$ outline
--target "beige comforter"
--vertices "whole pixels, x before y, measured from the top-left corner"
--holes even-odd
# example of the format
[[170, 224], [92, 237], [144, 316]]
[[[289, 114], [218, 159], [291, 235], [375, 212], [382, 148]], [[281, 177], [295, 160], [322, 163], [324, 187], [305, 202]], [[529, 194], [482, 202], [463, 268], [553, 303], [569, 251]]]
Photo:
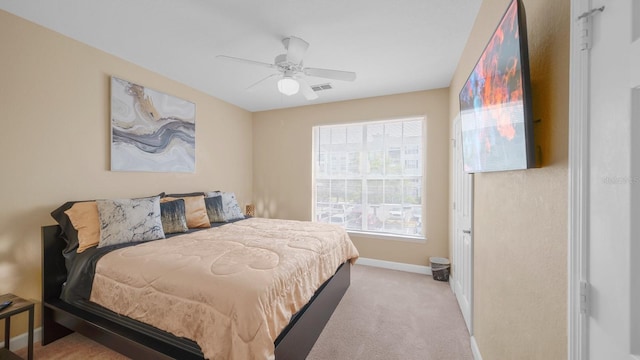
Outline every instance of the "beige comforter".
[[292, 315], [305, 305], [320, 285], [332, 276], [340, 264], [349, 259], [353, 264], [359, 255], [344, 229], [335, 225], [294, 221], [252, 218], [235, 223], [114, 251], [106, 255], [98, 262], [90, 300], [114, 311], [182, 337], [197, 341], [207, 359], [274, 359], [274, 340], [288, 323]]

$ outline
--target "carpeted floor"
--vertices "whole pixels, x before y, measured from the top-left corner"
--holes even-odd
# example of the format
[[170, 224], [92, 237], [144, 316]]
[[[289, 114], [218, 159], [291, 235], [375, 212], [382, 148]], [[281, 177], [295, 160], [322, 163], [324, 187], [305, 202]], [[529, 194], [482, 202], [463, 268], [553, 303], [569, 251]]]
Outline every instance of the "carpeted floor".
[[307, 359], [312, 360], [338, 359], [433, 360], [460, 360], [473, 359], [468, 332], [454, 295], [450, 289], [449, 283], [436, 281], [429, 276], [365, 266], [355, 266], [352, 272], [351, 286], [339, 304]]
[[[473, 358], [469, 342], [469, 336], [455, 298], [448, 283], [435, 281], [429, 276], [357, 265], [352, 268], [351, 285], [307, 358], [311, 360], [374, 359], [397, 360], [469, 360]], [[77, 334], [73, 334], [43, 347], [38, 342], [34, 347], [34, 359], [78, 360], [85, 359], [110, 359], [118, 360], [127, 358]], [[26, 359], [26, 348], [15, 352]]]

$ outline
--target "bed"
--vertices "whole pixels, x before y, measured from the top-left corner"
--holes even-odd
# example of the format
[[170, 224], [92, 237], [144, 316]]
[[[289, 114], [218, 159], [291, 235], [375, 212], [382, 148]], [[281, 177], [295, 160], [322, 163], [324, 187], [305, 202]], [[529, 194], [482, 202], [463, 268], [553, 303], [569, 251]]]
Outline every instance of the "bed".
[[[333, 225], [293, 221], [250, 218], [194, 231], [160, 240], [121, 245], [88, 251], [82, 254], [87, 263], [71, 268], [63, 253], [67, 244], [62, 226], [56, 225], [42, 227], [43, 251], [43, 346], [76, 331], [131, 358], [178, 359], [240, 359], [301, 359], [306, 357], [350, 283], [350, 265], [359, 255], [350, 240], [335, 246], [319, 237], [343, 238], [343, 230]], [[91, 283], [88, 292], [78, 285], [88, 272]], [[182, 285], [190, 282], [196, 285], [191, 289]], [[295, 274], [294, 279], [289, 279], [284, 274]]]

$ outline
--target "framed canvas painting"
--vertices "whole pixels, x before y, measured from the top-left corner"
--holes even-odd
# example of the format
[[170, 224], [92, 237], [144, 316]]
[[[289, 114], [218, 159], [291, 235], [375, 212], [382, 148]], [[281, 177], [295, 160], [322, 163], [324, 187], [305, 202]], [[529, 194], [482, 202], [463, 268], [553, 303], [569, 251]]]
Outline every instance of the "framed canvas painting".
[[111, 77], [111, 171], [182, 172], [195, 172], [195, 104], [191, 102], [115, 77]]

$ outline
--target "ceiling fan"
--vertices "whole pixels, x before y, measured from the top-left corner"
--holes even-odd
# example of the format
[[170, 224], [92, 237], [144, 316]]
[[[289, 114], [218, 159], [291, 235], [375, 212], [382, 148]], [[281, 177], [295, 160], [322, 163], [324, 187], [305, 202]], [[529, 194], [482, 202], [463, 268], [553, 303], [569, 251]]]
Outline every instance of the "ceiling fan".
[[354, 81], [357, 73], [346, 71], [316, 68], [304, 67], [303, 62], [303, 57], [309, 47], [309, 43], [300, 38], [294, 36], [290, 36], [281, 40], [287, 53], [276, 56], [273, 64], [240, 58], [222, 55], [217, 55], [218, 59], [260, 66], [277, 70], [278, 72], [268, 76], [249, 86], [248, 90], [269, 79], [276, 77], [280, 78], [278, 81], [278, 90], [282, 93], [289, 96], [295, 94], [299, 91], [304, 95], [306, 99], [311, 100], [318, 98], [318, 96], [304, 78], [304, 75], [323, 78], [346, 81]]

